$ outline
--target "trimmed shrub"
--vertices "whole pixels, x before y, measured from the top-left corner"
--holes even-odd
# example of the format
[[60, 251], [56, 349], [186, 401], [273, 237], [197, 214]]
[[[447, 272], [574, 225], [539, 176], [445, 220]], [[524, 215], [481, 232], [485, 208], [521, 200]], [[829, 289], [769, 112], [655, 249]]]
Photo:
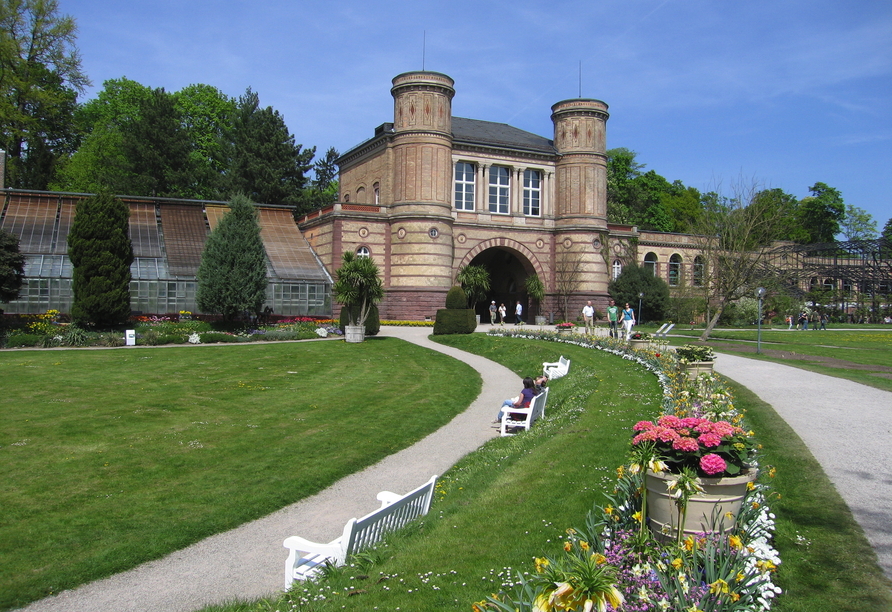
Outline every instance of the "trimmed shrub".
[[42, 334], [27, 334], [17, 333], [7, 337], [5, 344], [7, 348], [30, 347], [40, 346], [42, 343], [45, 336]]
[[242, 340], [237, 336], [232, 335], [220, 332], [206, 332], [200, 334], [200, 339], [202, 344], [217, 343], [236, 343]]
[[467, 294], [461, 286], [454, 286], [447, 292], [446, 301], [446, 309], [467, 309], [468, 303]]
[[476, 318], [474, 310], [465, 308], [460, 309], [439, 309], [436, 315], [436, 319], [433, 331], [433, 335], [460, 334], [466, 334], [473, 333], [476, 328]]

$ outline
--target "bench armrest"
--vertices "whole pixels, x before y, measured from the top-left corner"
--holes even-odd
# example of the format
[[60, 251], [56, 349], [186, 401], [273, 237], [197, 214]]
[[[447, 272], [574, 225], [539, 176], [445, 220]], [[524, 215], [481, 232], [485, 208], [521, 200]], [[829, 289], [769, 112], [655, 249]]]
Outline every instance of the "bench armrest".
[[543, 368], [556, 367], [561, 366], [560, 362], [543, 362]]
[[315, 543], [298, 536], [292, 536], [284, 540], [283, 546], [291, 551], [297, 557], [296, 553], [300, 552], [325, 555], [333, 557], [337, 557], [341, 550], [341, 537], [328, 544]]

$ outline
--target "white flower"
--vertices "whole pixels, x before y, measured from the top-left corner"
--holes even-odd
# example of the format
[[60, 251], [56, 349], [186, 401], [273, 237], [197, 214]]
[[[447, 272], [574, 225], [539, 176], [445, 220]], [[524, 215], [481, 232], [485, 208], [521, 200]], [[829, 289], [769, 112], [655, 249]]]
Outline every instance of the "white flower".
[[328, 331], [324, 328], [320, 327], [315, 330], [316, 334], [322, 338], [326, 338], [328, 335]]
[[192, 344], [200, 344], [201, 342], [200, 336], [197, 332], [193, 332], [188, 338], [188, 342]]

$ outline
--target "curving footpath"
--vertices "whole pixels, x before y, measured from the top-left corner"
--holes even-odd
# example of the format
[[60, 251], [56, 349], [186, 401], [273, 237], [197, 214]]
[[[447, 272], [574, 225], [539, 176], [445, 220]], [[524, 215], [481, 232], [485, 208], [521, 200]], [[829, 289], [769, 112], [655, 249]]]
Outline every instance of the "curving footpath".
[[773, 407], [805, 443], [849, 507], [877, 555], [879, 564], [887, 577], [892, 578], [892, 446], [892, 393], [843, 379], [824, 375], [776, 363], [721, 353], [714, 366], [716, 371], [748, 388]]
[[[483, 390], [473, 404], [444, 427], [412, 446], [358, 473], [342, 479], [324, 491], [263, 518], [215, 536], [134, 569], [30, 604], [22, 610], [29, 612], [189, 612], [213, 604], [264, 597], [282, 589], [286, 552], [280, 543], [291, 534], [326, 543], [338, 536], [347, 520], [378, 508], [374, 496], [383, 489], [403, 493], [426, 481], [433, 474], [440, 474], [498, 433], [490, 425], [495, 407], [521, 383], [515, 373], [490, 360], [429, 341], [429, 328], [384, 327], [380, 335], [400, 338], [457, 358], [479, 371], [483, 380]], [[887, 526], [892, 524], [892, 476], [884, 468], [892, 464], [892, 438], [889, 415], [892, 410], [892, 393], [778, 364], [723, 354], [716, 364], [716, 370], [749, 388], [772, 406], [804, 440], [845, 499], [878, 555], [881, 568], [892, 578], [892, 534]]]

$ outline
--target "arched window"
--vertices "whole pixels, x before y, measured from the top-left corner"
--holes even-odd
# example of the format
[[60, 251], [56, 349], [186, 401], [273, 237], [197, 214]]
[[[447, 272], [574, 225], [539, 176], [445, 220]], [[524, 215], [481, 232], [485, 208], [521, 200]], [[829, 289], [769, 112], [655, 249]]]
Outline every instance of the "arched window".
[[655, 276], [657, 275], [657, 263], [658, 259], [655, 253], [652, 252], [647, 254], [644, 259], [644, 268], [648, 270]]
[[612, 268], [612, 279], [615, 280], [619, 277], [622, 271], [622, 262], [618, 259], [613, 261]]
[[835, 284], [834, 279], [828, 278], [826, 278], [823, 283], [823, 289], [826, 291], [833, 291], [835, 288]]
[[693, 267], [693, 284], [698, 287], [703, 286], [704, 282], [704, 274], [705, 270], [703, 257], [699, 255], [695, 257]]
[[681, 278], [682, 260], [681, 256], [678, 254], [674, 254], [670, 257], [669, 264], [669, 286], [678, 286]]
[[365, 246], [359, 246], [356, 251], [356, 255], [359, 257], [365, 258], [369, 258], [370, 256], [370, 250]]
[[380, 187], [379, 183], [375, 182], [373, 186], [374, 198], [374, 204], [379, 206], [380, 202]]
[[365, 191], [365, 187], [359, 187], [356, 192], [356, 203], [362, 204], [366, 203], [365, 197], [366, 197]]

